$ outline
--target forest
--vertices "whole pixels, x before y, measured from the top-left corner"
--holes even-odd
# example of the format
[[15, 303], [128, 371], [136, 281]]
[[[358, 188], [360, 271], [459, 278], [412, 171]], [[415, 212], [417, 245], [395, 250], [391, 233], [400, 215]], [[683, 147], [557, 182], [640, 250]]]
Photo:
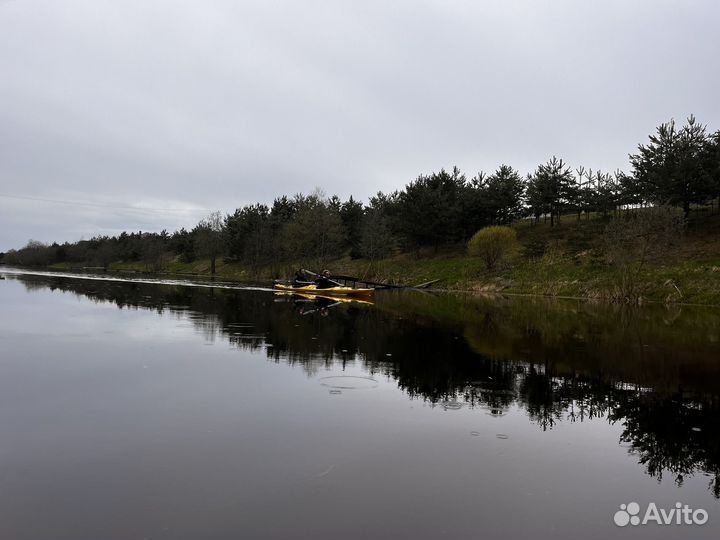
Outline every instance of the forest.
[[47, 244], [31, 239], [25, 247], [0, 254], [0, 263], [33, 266], [46, 266], [62, 263], [108, 268], [115, 261], [142, 262], [148, 271], [160, 271], [173, 259], [186, 262], [207, 258], [213, 275], [217, 259], [230, 260], [257, 269], [279, 261], [321, 264], [339, 258], [378, 260], [397, 254], [462, 245], [478, 230], [491, 225], [507, 225], [522, 220], [547, 222], [552, 228], [569, 219], [582, 220], [596, 215], [609, 221], [621, 213], [649, 206], [671, 206], [681, 209], [685, 217], [698, 205], [713, 205], [720, 194], [720, 130], [712, 132], [692, 116], [681, 127], [672, 120], [659, 126], [629, 157], [629, 172], [609, 172], [582, 167], [572, 168], [555, 155], [526, 175], [504, 163], [489, 175], [482, 172], [470, 177], [456, 168], [421, 175], [401, 189], [390, 193], [377, 193], [366, 204], [352, 197], [344, 201], [318, 190], [308, 195], [279, 196], [269, 205], [260, 203], [243, 206], [228, 214], [212, 213], [189, 230], [182, 228], [174, 232], [124, 232], [115, 236], [98, 236], [72, 243]]

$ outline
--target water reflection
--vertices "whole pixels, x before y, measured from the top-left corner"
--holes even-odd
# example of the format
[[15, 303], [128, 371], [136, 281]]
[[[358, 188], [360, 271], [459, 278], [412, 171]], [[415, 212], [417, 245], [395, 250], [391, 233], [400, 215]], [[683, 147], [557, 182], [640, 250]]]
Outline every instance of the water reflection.
[[143, 283], [86, 281], [44, 276], [16, 275], [28, 290], [49, 289], [78, 295], [96, 302], [110, 302], [123, 309], [149, 309], [186, 318], [210, 343], [221, 338], [240, 348], [264, 352], [271, 361], [300, 365], [311, 374], [336, 362], [362, 362], [369, 376], [321, 380], [333, 394], [373, 387], [377, 376], [392, 377], [411, 399], [420, 399], [449, 411], [465, 406], [495, 416], [503, 416], [512, 407], [519, 406], [539, 429], [550, 430], [560, 422], [574, 423], [597, 417], [623, 426], [621, 438], [649, 475], [661, 479], [669, 474], [680, 486], [689, 475], [706, 474], [714, 497], [720, 497], [720, 440], [718, 399], [720, 383], [720, 313], [710, 309], [653, 306], [644, 309], [531, 299], [496, 299], [411, 293], [377, 294], [375, 305], [322, 298], [275, 295], [270, 292], [172, 286]]

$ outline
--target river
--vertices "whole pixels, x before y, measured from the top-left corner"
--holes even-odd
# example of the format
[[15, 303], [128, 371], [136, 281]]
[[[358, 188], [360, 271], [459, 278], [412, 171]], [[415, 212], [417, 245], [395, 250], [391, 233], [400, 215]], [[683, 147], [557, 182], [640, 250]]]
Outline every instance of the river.
[[[378, 291], [372, 304], [280, 295], [256, 286], [36, 272], [0, 267], [0, 516], [0, 539], [262, 538], [716, 538], [720, 532], [720, 309], [688, 306], [622, 306], [524, 297], [506, 298], [434, 293]], [[641, 521], [652, 504], [668, 513], [676, 504], [707, 513], [705, 524], [614, 523], [635, 517]]]

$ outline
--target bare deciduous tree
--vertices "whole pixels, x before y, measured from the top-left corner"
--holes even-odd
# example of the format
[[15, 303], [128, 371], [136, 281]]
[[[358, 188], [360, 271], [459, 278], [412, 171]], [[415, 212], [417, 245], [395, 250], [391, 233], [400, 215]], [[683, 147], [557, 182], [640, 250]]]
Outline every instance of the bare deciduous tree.
[[221, 254], [223, 246], [223, 218], [221, 212], [217, 211], [212, 213], [206, 218], [200, 221], [194, 230], [196, 238], [197, 250], [200, 255], [210, 259], [210, 271], [213, 276], [216, 272], [216, 265], [217, 257]]
[[617, 298], [627, 302], [636, 302], [640, 300], [642, 291], [638, 278], [645, 264], [652, 258], [659, 258], [668, 254], [681, 237], [684, 225], [682, 215], [674, 208], [667, 206], [660, 206], [637, 210], [614, 220], [606, 227], [604, 237], [604, 250], [607, 260], [616, 271]]

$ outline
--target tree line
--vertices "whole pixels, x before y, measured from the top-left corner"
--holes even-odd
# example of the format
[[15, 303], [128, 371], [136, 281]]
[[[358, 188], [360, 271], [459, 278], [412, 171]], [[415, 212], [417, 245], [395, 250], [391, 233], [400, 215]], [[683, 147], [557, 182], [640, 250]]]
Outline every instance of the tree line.
[[481, 172], [469, 178], [456, 167], [420, 176], [400, 190], [374, 195], [366, 204], [351, 197], [344, 201], [336, 196], [327, 197], [321, 192], [278, 197], [269, 205], [259, 203], [242, 206], [229, 214], [213, 213], [189, 230], [183, 228], [174, 232], [124, 232], [116, 236], [99, 236], [77, 242], [49, 245], [31, 240], [25, 247], [0, 254], [0, 260], [6, 264], [47, 265], [58, 263], [81, 263], [107, 268], [112, 261], [143, 262], [148, 270], [160, 270], [174, 257], [185, 263], [207, 258], [212, 274], [220, 257], [256, 268], [283, 261], [306, 261], [318, 264], [343, 256], [376, 260], [394, 254], [463, 243], [484, 226], [509, 224], [519, 219], [545, 220], [555, 227], [563, 216], [574, 215], [578, 220], [596, 213], [608, 218], [623, 210], [649, 205], [667, 205], [681, 207], [687, 217], [693, 205], [707, 204], [720, 196], [720, 131], [711, 132], [692, 116], [680, 127], [672, 120], [661, 125], [629, 158], [631, 173], [616, 171], [612, 173], [581, 167], [574, 169], [555, 156], [525, 176], [507, 164], [488, 174]]

